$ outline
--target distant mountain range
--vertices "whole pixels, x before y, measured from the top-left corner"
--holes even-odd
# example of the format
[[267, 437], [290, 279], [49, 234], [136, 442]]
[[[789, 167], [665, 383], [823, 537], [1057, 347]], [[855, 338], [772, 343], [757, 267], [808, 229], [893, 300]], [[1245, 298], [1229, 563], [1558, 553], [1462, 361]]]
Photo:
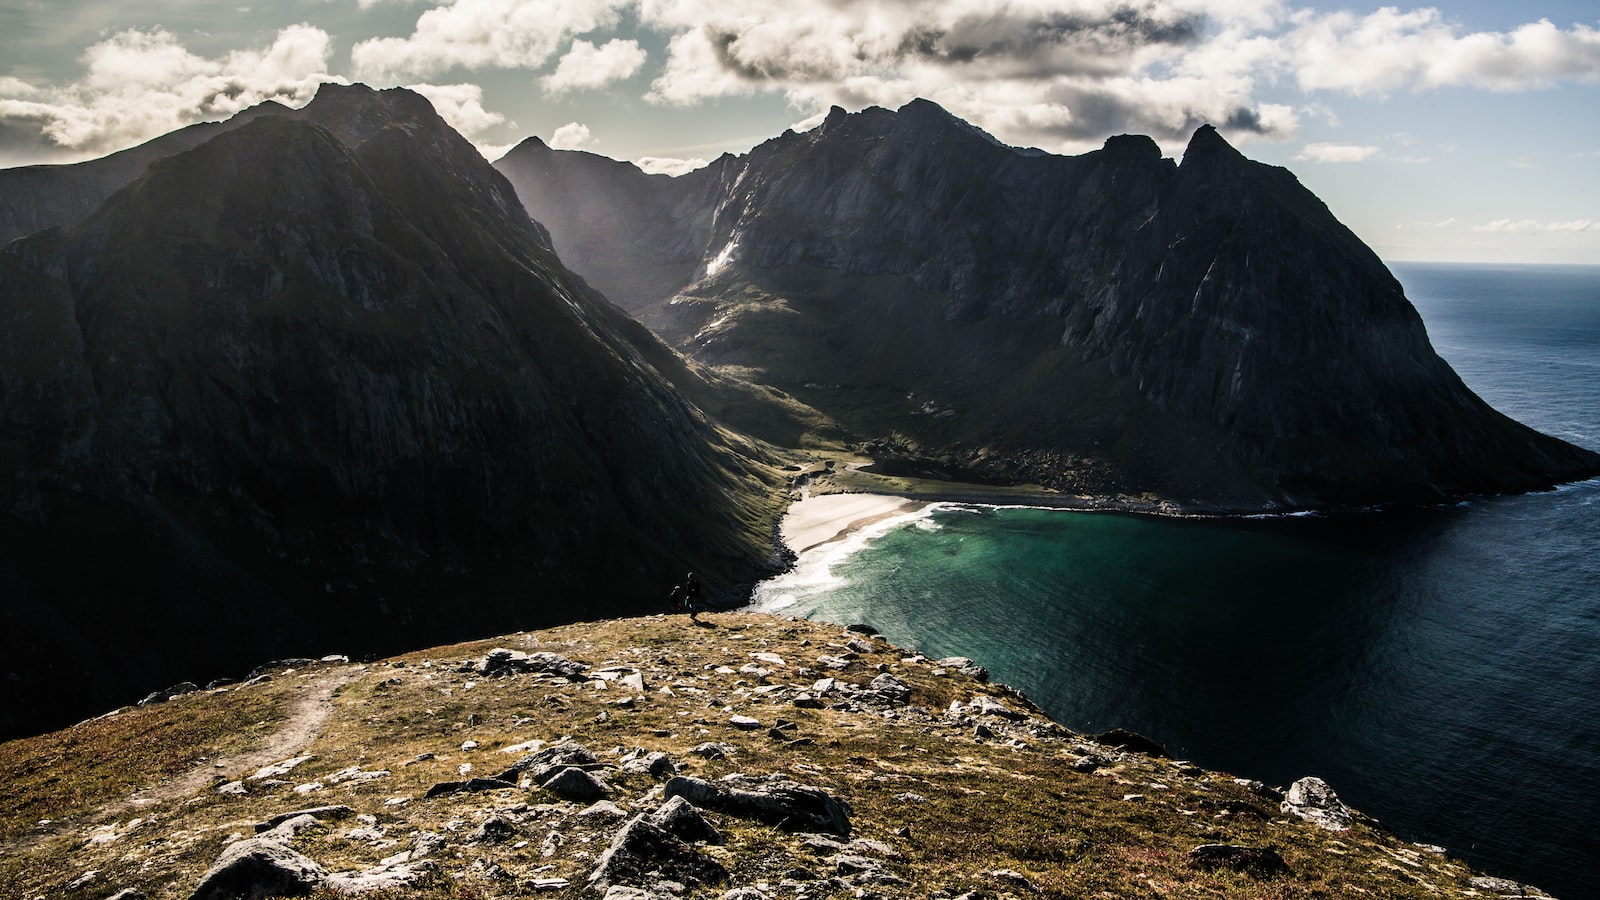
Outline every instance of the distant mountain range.
[[465, 636], [660, 608], [667, 589], [693, 567], [713, 594], [731, 600], [773, 564], [772, 532], [786, 494], [782, 468], [803, 448], [848, 446], [875, 457], [875, 470], [973, 482], [1033, 482], [1066, 495], [1224, 512], [1440, 499], [1462, 493], [1533, 489], [1600, 471], [1600, 457], [1529, 430], [1486, 407], [1432, 351], [1418, 317], [1382, 264], [1287, 172], [1247, 161], [1206, 127], [1176, 165], [1145, 137], [1115, 137], [1099, 151], [1071, 159], [1009, 148], [930, 103], [844, 114], [678, 178], [646, 175], [630, 165], [527, 141], [492, 167], [414, 92], [328, 85], [301, 111], [266, 103], [223, 123], [191, 127], [99, 161], [0, 171], [0, 673], [14, 701], [0, 708], [0, 735], [56, 725], [177, 680], [235, 673], [274, 656], [391, 651]]
[[1232, 512], [1438, 500], [1456, 495], [1536, 489], [1600, 471], [1596, 455], [1518, 425], [1480, 401], [1433, 351], [1418, 315], [1381, 261], [1286, 170], [1248, 161], [1209, 126], [1197, 130], [1178, 165], [1145, 136], [1115, 136], [1099, 151], [1071, 158], [1012, 148], [921, 99], [898, 110], [833, 111], [814, 131], [786, 134], [678, 178], [647, 175], [630, 165], [528, 139], [496, 163], [569, 265], [680, 349], [706, 363], [737, 367], [837, 421], [887, 469], [987, 480], [1035, 482], [1066, 493], [1166, 500], [1191, 509]]

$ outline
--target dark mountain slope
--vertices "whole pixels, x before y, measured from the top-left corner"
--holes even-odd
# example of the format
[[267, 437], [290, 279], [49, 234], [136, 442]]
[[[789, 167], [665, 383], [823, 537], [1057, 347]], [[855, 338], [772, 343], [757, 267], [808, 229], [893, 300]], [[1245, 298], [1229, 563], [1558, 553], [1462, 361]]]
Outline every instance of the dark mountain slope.
[[116, 191], [140, 176], [153, 161], [188, 150], [226, 131], [239, 127], [262, 115], [280, 115], [290, 111], [279, 103], [268, 101], [240, 113], [223, 122], [195, 124], [134, 147], [97, 159], [74, 164], [25, 166], [0, 170], [0, 244], [54, 226], [70, 226], [87, 216]]
[[[563, 268], [500, 176], [415, 95], [343, 87], [330, 94], [366, 117], [327, 110], [320, 96], [302, 116], [267, 116], [157, 164], [80, 224], [19, 239], [0, 253], [0, 457], [9, 474], [4, 486], [5, 666], [43, 699], [73, 687], [71, 711], [8, 708], [0, 732], [41, 715], [56, 721], [170, 681], [230, 673], [276, 655], [377, 650], [433, 634], [457, 635], [655, 608], [673, 580], [694, 567], [714, 591], [753, 576], [766, 555], [774, 510], [760, 471], [648, 362], [672, 354]], [[90, 684], [41, 687], [83, 668]]]
[[1534, 489], [1600, 472], [1600, 457], [1512, 423], [1473, 395], [1431, 348], [1420, 319], [1382, 263], [1287, 171], [1246, 160], [1209, 127], [1199, 129], [1179, 166], [1145, 137], [1122, 136], [1079, 158], [1013, 150], [924, 100], [895, 111], [833, 112], [817, 130], [778, 138], [675, 180], [646, 176], [631, 167], [526, 141], [497, 163], [572, 267], [623, 299], [664, 337], [703, 361], [741, 366], [839, 420], [885, 464], [1002, 480], [1034, 480], [1066, 491], [1165, 499], [1198, 508], [1240, 510], [1434, 500], [1459, 494]]

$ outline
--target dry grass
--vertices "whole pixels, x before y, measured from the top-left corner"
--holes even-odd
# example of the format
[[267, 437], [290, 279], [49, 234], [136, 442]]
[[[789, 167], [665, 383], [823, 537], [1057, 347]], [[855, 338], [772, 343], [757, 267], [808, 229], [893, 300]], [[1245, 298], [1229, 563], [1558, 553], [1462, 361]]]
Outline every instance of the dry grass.
[[[1022, 710], [1024, 699], [878, 642], [835, 677], [863, 685], [883, 668], [912, 685], [911, 709], [801, 709], [790, 704], [794, 686], [810, 686], [819, 655], [845, 654], [845, 637], [833, 626], [743, 614], [712, 614], [706, 627], [693, 627], [682, 615], [585, 624], [430, 650], [373, 665], [338, 693], [338, 709], [285, 784], [234, 797], [209, 791], [114, 821], [128, 836], [85, 847], [85, 830], [69, 831], [18, 854], [25, 862], [0, 871], [30, 895], [101, 898], [121, 887], [138, 887], [152, 897], [185, 897], [227, 840], [276, 812], [341, 803], [371, 819], [335, 821], [296, 838], [295, 846], [331, 871], [362, 870], [411, 847], [419, 831], [445, 836], [437, 878], [393, 897], [483, 898], [531, 895], [530, 878], [567, 878], [572, 888], [539, 896], [595, 896], [581, 887], [621, 821], [577, 816], [582, 807], [533, 788], [422, 799], [431, 784], [497, 772], [518, 758], [500, 750], [531, 740], [574, 739], [613, 763], [633, 747], [667, 752], [683, 772], [712, 780], [733, 773], [784, 773], [850, 802], [855, 834], [890, 849], [882, 868], [908, 884], [869, 887], [879, 896], [908, 898], [979, 891], [983, 896], [1240, 898], [1409, 897], [1471, 896], [1466, 866], [1363, 826], [1335, 835], [1280, 815], [1275, 805], [1222, 776], [1143, 756], [1123, 755], [1091, 774], [1072, 767], [1093, 746], [1035, 714], [1019, 724], [992, 722], [997, 738], [975, 739], [972, 726], [943, 715], [948, 705], [982, 691]], [[856, 887], [828, 881], [834, 866], [797, 836], [749, 820], [713, 815], [729, 845], [704, 850], [730, 870], [729, 884], [689, 890], [689, 897], [717, 897], [730, 886], [766, 885], [770, 896], [851, 896]], [[617, 665], [644, 674], [645, 693], [526, 675], [486, 679], [463, 666], [493, 646], [552, 651], [599, 669]], [[30, 754], [63, 747], [53, 765], [64, 780], [89, 780], [96, 754], [140, 727], [129, 722], [32, 739]], [[1292, 873], [1271, 878], [1192, 868], [1186, 853], [1200, 843], [1274, 846]], [[254, 725], [277, 698], [252, 688], [177, 706], [207, 735], [228, 719]], [[631, 813], [652, 809], [661, 796], [658, 779], [613, 768], [606, 773], [616, 803]], [[518, 836], [504, 843], [470, 843], [468, 835], [492, 814], [513, 821]], [[352, 766], [391, 773], [385, 778], [294, 792]], [[690, 750], [711, 740], [736, 746], [732, 757], [706, 760]], [[759, 663], [769, 675], [737, 671], [756, 653], [777, 653], [785, 664]], [[64, 885], [91, 868], [101, 872], [83, 891], [65, 891]], [[728, 723], [733, 714], [755, 717], [763, 727], [745, 732]], [[161, 772], [187, 765], [181, 754], [168, 753]], [[21, 793], [34, 796], [49, 788], [36, 776]], [[780, 720], [790, 723], [780, 741], [767, 733]], [[1032, 887], [991, 872], [1017, 872]], [[545, 854], [551, 832], [564, 840]], [[150, 713], [116, 716], [144, 722]]]

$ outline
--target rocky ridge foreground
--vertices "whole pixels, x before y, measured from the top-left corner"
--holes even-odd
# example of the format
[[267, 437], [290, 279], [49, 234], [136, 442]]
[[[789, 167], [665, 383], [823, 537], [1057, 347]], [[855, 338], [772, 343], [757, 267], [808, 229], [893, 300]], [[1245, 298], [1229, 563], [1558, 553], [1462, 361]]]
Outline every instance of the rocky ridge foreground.
[[496, 163], [568, 264], [688, 355], [750, 375], [831, 417], [885, 469], [971, 480], [1037, 483], [1067, 494], [1145, 496], [1200, 510], [1232, 512], [1436, 501], [1465, 494], [1525, 491], [1600, 474], [1600, 455], [1535, 432], [1488, 407], [1434, 351], [1420, 318], [1380, 259], [1287, 170], [1247, 160], [1209, 125], [1197, 130], [1177, 164], [1146, 136], [1115, 135], [1099, 150], [1068, 158], [1008, 147], [926, 100], [897, 109], [833, 110], [818, 128], [781, 136], [677, 178], [647, 175], [630, 165], [528, 139]]
[[[373, 663], [292, 661], [241, 685], [184, 693], [110, 714], [59, 733], [0, 745], [0, 772], [14, 788], [0, 802], [0, 878], [18, 897], [215, 899], [245, 896], [569, 897], [672, 898], [1211, 896], [1252, 897], [1378, 896], [1403, 898], [1523, 896], [1524, 887], [1475, 873], [1439, 848], [1407, 843], [1343, 804], [1318, 778], [1301, 779], [1285, 792], [1167, 758], [1160, 748], [1127, 731], [1080, 736], [1053, 722], [969, 659], [933, 659], [894, 647], [863, 626], [850, 629], [758, 615], [714, 614], [698, 627], [675, 615], [577, 625], [442, 648]], [[191, 738], [163, 781], [147, 770], [132, 793], [100, 786], [117, 770], [133, 769], [168, 730], [241, 710], [252, 724]], [[296, 744], [270, 741], [285, 732], [300, 735]]]

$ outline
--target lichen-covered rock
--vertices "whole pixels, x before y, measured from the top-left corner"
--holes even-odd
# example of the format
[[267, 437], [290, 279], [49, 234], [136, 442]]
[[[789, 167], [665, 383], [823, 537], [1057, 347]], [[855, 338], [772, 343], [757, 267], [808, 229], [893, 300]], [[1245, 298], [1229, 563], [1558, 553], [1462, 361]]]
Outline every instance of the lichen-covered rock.
[[216, 862], [204, 875], [189, 900], [257, 900], [268, 897], [303, 896], [324, 885], [328, 877], [326, 871], [314, 861], [281, 843], [259, 837], [236, 842], [226, 848]]
[[1327, 830], [1334, 831], [1348, 830], [1352, 825], [1355, 817], [1326, 782], [1314, 776], [1308, 776], [1295, 781], [1286, 793], [1281, 805], [1282, 812], [1314, 823]]
[[722, 845], [725, 841], [720, 831], [705, 818], [704, 814], [683, 796], [673, 796], [650, 816], [651, 823], [686, 842], [701, 842], [713, 845]]
[[663, 796], [670, 798], [681, 796], [696, 806], [742, 817], [755, 818], [788, 830], [804, 830], [819, 829], [843, 836], [851, 834], [850, 806], [817, 787], [799, 784], [780, 774], [775, 774], [763, 780], [735, 774], [717, 784], [693, 777], [679, 776], [667, 781]]
[[669, 880], [694, 884], [714, 884], [725, 880], [728, 872], [721, 864], [701, 853], [688, 844], [639, 816], [626, 824], [603, 853], [589, 879], [591, 886], [598, 890], [605, 890], [617, 884], [639, 886], [647, 882]]

